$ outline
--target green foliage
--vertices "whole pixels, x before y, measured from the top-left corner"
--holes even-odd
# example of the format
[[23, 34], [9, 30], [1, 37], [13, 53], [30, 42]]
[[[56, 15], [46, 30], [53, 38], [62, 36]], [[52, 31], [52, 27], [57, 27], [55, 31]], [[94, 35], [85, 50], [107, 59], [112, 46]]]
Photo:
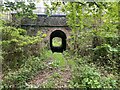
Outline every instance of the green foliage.
[[[18, 88], [22, 88], [29, 87], [29, 84], [27, 83], [31, 78], [35, 76], [38, 70], [41, 70], [46, 68], [44, 61], [45, 59], [48, 60], [47, 56], [48, 58], [52, 57], [52, 62], [48, 63], [47, 67], [51, 67], [56, 69], [65, 67], [66, 63], [67, 65], [68, 63], [72, 72], [72, 79], [69, 86], [71, 88], [117, 88], [119, 87], [119, 83], [120, 77], [119, 79], [120, 57], [119, 59], [120, 51], [120, 38], [118, 34], [118, 21], [119, 23], [118, 16], [119, 18], [118, 11], [118, 6], [117, 2], [112, 3], [110, 2], [73, 2], [61, 3], [63, 2], [58, 3], [54, 2], [50, 7], [46, 4], [45, 4], [48, 9], [47, 10], [47, 14], [50, 15], [54, 13], [57, 9], [58, 6], [61, 6], [61, 10], [66, 14], [67, 20], [67, 24], [72, 30], [70, 38], [71, 39], [67, 42], [69, 43], [69, 47], [68, 52], [64, 52], [63, 55], [61, 54], [56, 53], [52, 54], [51, 52], [46, 49], [40, 49], [40, 45], [38, 44], [42, 39], [40, 35], [36, 36], [28, 36], [25, 30], [19, 28], [7, 27], [0, 27], [2, 33], [3, 41], [2, 39], [1, 44], [3, 47], [2, 57], [3, 59], [3, 66], [7, 68], [7, 69], [16, 68], [17, 66], [17, 70], [12, 70], [8, 72], [4, 73], [5, 74], [2, 81], [3, 81], [3, 86], [8, 87]], [[22, 2], [16, 3], [9, 2], [4, 5], [6, 5], [4, 9], [9, 10], [11, 11], [16, 10], [17, 12], [16, 16], [20, 18], [20, 20], [24, 18], [25, 17], [31, 18], [31, 15], [34, 16], [32, 12], [35, 8], [34, 4], [25, 5], [25, 3], [20, 3]], [[54, 88], [56, 83], [53, 81], [58, 78], [61, 78], [60, 74], [56, 73], [54, 73], [51, 77], [53, 78], [48, 79], [48, 83], [46, 83], [42, 85], [39, 86], [41, 87], [46, 88]], [[3, 26], [3, 22], [1, 23], [0, 21], [0, 26]], [[45, 34], [41, 36], [43, 37], [47, 36]], [[38, 57], [30, 57], [32, 56], [40, 56]], [[21, 11], [18, 11], [20, 7]], [[103, 70], [100, 68], [103, 67]], [[93, 38], [96, 37], [96, 39]], [[64, 61], [67, 60], [69, 61]]]
[[54, 88], [55, 87], [55, 83], [53, 79], [49, 79], [48, 82], [43, 84], [38, 87], [40, 88]]
[[46, 50], [45, 53], [42, 54], [45, 54], [46, 57], [51, 57], [49, 58], [54, 59], [49, 63], [47, 64], [49, 64], [49, 68], [60, 68], [64, 67], [66, 63], [65, 64], [65, 59], [61, 53], [55, 53], [53, 54], [52, 52], [45, 49]]
[[1, 20], [0, 21], [0, 30], [2, 26], [4, 26], [5, 21]]
[[116, 88], [117, 86], [117, 81], [116, 83], [117, 80], [113, 78], [115, 77], [104, 77], [100, 74], [98, 70], [96, 70], [94, 66], [90, 66], [86, 65], [82, 66], [81, 64], [81, 66], [77, 66], [74, 71], [74, 75], [72, 81], [70, 81], [70, 86], [68, 87], [81, 88]]
[[[94, 49], [95, 55], [96, 56], [100, 57], [95, 59], [98, 60], [96, 59], [100, 60], [101, 57], [101, 60], [104, 60], [99, 62], [105, 63], [103, 62], [107, 62], [107, 60], [113, 61], [112, 60], [112, 54], [113, 52], [118, 53], [118, 50], [116, 48], [112, 48], [109, 44], [103, 44], [105, 45], [98, 46]], [[110, 61], [109, 63], [111, 63]], [[106, 63], [106, 64], [107, 64], [108, 63]]]
[[51, 2], [51, 6], [50, 6], [45, 3], [43, 4], [46, 6], [47, 10], [46, 9], [46, 14], [49, 16], [55, 13], [58, 9], [57, 6], [58, 8], [61, 4], [61, 2], [56, 2], [58, 3], [54, 2]]
[[58, 37], [52, 39], [52, 45], [55, 46], [61, 46], [62, 44], [62, 39], [60, 38], [56, 38]]
[[21, 59], [26, 58], [32, 55], [39, 55], [40, 53], [39, 54], [40, 49], [39, 44], [42, 39], [41, 37], [40, 39], [39, 35], [37, 36], [31, 36], [31, 37], [26, 34], [28, 33], [24, 30], [19, 28], [18, 29], [13, 27], [2, 27], [0, 31], [2, 34], [2, 42], [1, 40], [2, 50], [3, 52], [2, 53], [3, 59], [4, 57], [3, 63], [3, 67], [13, 68], [18, 67], [22, 64], [23, 60]]
[[37, 15], [33, 13], [33, 10], [37, 9], [36, 8], [34, 3], [31, 3], [27, 4], [24, 2], [9, 2], [9, 1], [5, 3], [4, 4], [2, 7], [2, 11], [6, 12], [11, 11], [9, 12], [13, 11], [15, 13], [10, 13], [12, 17], [12, 21], [7, 22], [7, 24], [12, 26], [19, 27], [20, 27], [21, 23], [22, 20], [26, 18], [28, 18], [34, 20], [37, 18]]
[[56, 79], [58, 78], [61, 78], [61, 75], [59, 73], [55, 73], [51, 76]]
[[38, 70], [41, 70], [45, 68], [45, 64], [43, 63], [42, 59], [41, 59], [38, 57], [31, 57], [26, 60], [26, 61], [18, 70], [13, 72], [13, 71], [8, 72], [3, 79], [2, 83], [3, 83], [4, 88], [26, 88], [27, 86], [27, 81], [31, 79], [35, 74], [35, 72], [36, 74]]
[[[98, 37], [101, 38], [102, 42], [99, 46], [95, 46], [97, 47], [93, 49], [94, 54], [93, 58], [93, 62], [94, 62], [98, 65], [102, 65], [106, 67], [109, 67], [108, 71], [113, 71], [115, 73], [116, 71], [116, 74], [118, 69], [119, 71], [119, 64], [120, 60], [119, 56], [120, 58], [119, 48], [120, 44], [119, 43], [119, 36], [116, 35], [118, 34], [112, 33], [114, 34], [109, 34], [109, 37], [107, 34], [103, 36]], [[97, 41], [100, 42], [100, 40]]]
[[25, 2], [7, 2], [5, 3], [4, 4], [3, 10], [6, 11], [16, 11], [16, 17], [23, 18], [25, 18], [26, 17], [35, 19], [36, 17], [36, 15], [32, 13], [34, 12], [32, 10], [36, 9], [35, 6], [35, 4], [34, 3], [30, 3], [27, 5], [26, 6]]
[[62, 54], [60, 53], [54, 53], [53, 56], [54, 62], [53, 60], [53, 65], [57, 66], [57, 67], [61, 68], [65, 66], [65, 60]]

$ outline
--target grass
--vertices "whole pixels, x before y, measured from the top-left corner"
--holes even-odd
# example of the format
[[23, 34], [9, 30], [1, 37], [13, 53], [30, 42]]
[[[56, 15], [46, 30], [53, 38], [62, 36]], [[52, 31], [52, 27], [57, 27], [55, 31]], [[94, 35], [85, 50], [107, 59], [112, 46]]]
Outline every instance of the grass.
[[64, 58], [62, 53], [54, 53], [53, 56], [54, 62], [58, 64], [59, 67], [64, 67], [66, 65], [65, 58]]
[[61, 67], [61, 68], [65, 66], [66, 64], [66, 62], [63, 54], [61, 53], [53, 53], [49, 50], [45, 52], [45, 56], [51, 58], [52, 59], [51, 66], [54, 67]]

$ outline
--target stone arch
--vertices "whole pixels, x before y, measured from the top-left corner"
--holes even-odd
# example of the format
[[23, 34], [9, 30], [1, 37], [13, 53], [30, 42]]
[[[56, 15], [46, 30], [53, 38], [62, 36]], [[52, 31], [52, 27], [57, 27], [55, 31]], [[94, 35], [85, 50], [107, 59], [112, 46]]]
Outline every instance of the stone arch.
[[[61, 30], [54, 30], [50, 35], [50, 47], [53, 53], [54, 52], [61, 52], [61, 53], [66, 50], [66, 37], [67, 39], [66, 33]], [[57, 47], [52, 45], [52, 41], [54, 37], [55, 38], [56, 37], [58, 37], [62, 39], [62, 45], [61, 46], [57, 46]]]
[[62, 27], [58, 27], [56, 28], [48, 28], [47, 31], [48, 29], [47, 36], [46, 38], [49, 39], [52, 32], [57, 31], [55, 30], [60, 30], [64, 32], [65, 33], [67, 38], [66, 39], [70, 38], [67, 36], [70, 36], [70, 34], [69, 30], [65, 30], [67, 29], [63, 27], [61, 28]]

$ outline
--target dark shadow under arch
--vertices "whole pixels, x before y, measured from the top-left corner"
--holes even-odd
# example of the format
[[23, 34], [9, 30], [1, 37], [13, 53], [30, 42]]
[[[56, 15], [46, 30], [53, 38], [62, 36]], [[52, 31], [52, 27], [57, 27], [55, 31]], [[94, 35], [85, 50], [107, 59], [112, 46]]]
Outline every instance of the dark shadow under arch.
[[[53, 53], [54, 52], [61, 52], [61, 53], [66, 50], [66, 38], [67, 38], [65, 33], [61, 30], [57, 30], [53, 31], [50, 35], [50, 47]], [[56, 37], [58, 37], [62, 39], [62, 45], [57, 47], [53, 46], [52, 43], [52, 39]]]

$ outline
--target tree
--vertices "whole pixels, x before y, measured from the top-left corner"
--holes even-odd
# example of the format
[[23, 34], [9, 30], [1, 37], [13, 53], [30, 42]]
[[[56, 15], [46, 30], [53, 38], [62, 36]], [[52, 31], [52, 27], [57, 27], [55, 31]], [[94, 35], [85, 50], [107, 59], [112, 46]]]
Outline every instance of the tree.
[[3, 4], [5, 5], [1, 8], [4, 8], [1, 10], [6, 11], [14, 12], [16, 13], [12, 13], [14, 18], [15, 18], [14, 22], [12, 22], [13, 24], [14, 25], [18, 27], [19, 25], [20, 27], [21, 21], [22, 19], [27, 18], [36, 19], [37, 17], [37, 15], [33, 13], [33, 10], [36, 9], [35, 4], [33, 3], [25, 4], [25, 2], [7, 2]]

